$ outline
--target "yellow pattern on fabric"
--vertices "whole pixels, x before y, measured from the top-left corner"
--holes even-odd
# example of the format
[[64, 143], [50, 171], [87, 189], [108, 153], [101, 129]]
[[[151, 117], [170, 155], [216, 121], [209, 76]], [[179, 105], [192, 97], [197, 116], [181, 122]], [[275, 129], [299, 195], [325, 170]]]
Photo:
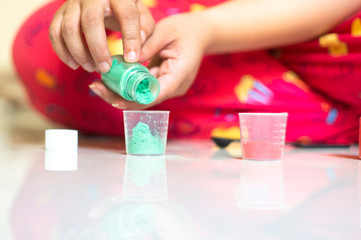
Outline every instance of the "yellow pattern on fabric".
[[112, 56], [115, 55], [123, 55], [123, 44], [122, 39], [117, 36], [115, 35], [117, 34], [112, 34], [107, 37], [107, 42], [110, 53]]
[[351, 35], [354, 37], [361, 37], [361, 19], [359, 18], [355, 18], [352, 23], [351, 28]]
[[319, 42], [320, 46], [324, 48], [328, 48], [328, 51], [330, 55], [336, 57], [346, 55], [348, 54], [348, 48], [347, 44], [339, 40], [339, 38], [337, 34], [335, 33], [331, 33], [322, 36], [319, 38]]
[[320, 104], [323, 111], [328, 112], [330, 111], [331, 107], [331, 105], [330, 104], [325, 102], [321, 102]]
[[217, 127], [212, 130], [211, 135], [212, 137], [219, 138], [236, 139], [240, 139], [240, 128], [237, 126], [233, 126], [228, 128], [222, 127]]
[[190, 5], [190, 11], [192, 12], [196, 12], [201, 11], [207, 8], [205, 7], [207, 6], [200, 5], [202, 4], [194, 3]]
[[253, 84], [255, 80], [253, 76], [251, 75], [243, 75], [238, 85], [236, 85], [235, 90], [237, 97], [241, 103], [243, 103], [247, 102], [248, 98], [248, 94], [249, 90], [253, 88]]
[[155, 7], [157, 3], [156, 4], [156, 0], [142, 0], [142, 1], [145, 6], [149, 8], [154, 7]]
[[38, 69], [35, 74], [37, 75], [35, 77], [37, 82], [41, 85], [47, 88], [48, 89], [54, 90], [56, 87], [56, 80], [53, 76], [43, 69]]
[[296, 142], [305, 144], [309, 144], [312, 143], [312, 139], [308, 136], [303, 136], [299, 137], [296, 141]]
[[295, 85], [301, 89], [306, 92], [309, 92], [309, 88], [299, 77], [295, 72], [291, 71], [288, 71], [284, 73], [283, 72], [282, 77], [285, 82], [291, 83]]

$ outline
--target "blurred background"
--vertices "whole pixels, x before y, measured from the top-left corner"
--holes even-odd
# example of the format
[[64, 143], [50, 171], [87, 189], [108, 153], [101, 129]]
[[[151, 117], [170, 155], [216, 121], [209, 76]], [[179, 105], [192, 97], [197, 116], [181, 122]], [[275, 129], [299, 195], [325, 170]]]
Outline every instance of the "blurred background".
[[27, 135], [32, 135], [38, 132], [42, 132], [37, 130], [48, 128], [54, 125], [35, 112], [33, 108], [27, 104], [27, 97], [19, 81], [13, 68], [11, 52], [12, 52], [12, 43], [16, 33], [26, 18], [42, 5], [50, 0], [12, 0], [10, 1], [0, 0], [0, 22], [1, 26], [0, 49], [0, 127], [0, 133], [12, 133], [11, 135], [20, 136], [20, 135], [14, 133], [21, 132], [23, 139]]
[[11, 65], [10, 57], [12, 41], [18, 29], [28, 16], [43, 4], [50, 1], [48, 0], [14, 0], [10, 1], [0, 1], [0, 21], [1, 27], [0, 50], [1, 53], [0, 58], [0, 69], [3, 71], [8, 70]]
[[13, 40], [19, 28], [28, 16], [43, 4], [47, 2], [46, 0], [0, 0], [0, 93], [0, 161], [6, 164], [6, 168], [0, 168], [0, 177], [2, 201], [0, 208], [0, 231], [1, 239], [13, 239], [10, 223], [8, 217], [11, 215], [10, 210], [18, 193], [17, 190], [23, 183], [23, 178], [28, 170], [31, 161], [22, 161], [17, 157], [8, 158], [7, 151], [11, 151], [10, 142], [15, 143], [23, 143], [27, 145], [43, 141], [44, 129], [55, 127], [54, 123], [51, 123], [38, 114], [32, 107], [27, 104], [27, 97], [22, 86], [13, 69], [11, 53]]

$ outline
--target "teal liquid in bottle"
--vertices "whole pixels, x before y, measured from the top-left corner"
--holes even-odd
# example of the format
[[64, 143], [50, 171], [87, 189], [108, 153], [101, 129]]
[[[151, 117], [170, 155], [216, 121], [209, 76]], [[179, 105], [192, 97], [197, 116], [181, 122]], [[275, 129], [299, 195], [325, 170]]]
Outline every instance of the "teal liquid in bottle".
[[160, 87], [158, 80], [154, 76], [150, 74], [149, 70], [144, 66], [138, 63], [129, 63], [125, 62], [122, 55], [116, 55], [112, 57], [112, 66], [107, 73], [102, 73], [101, 76], [103, 83], [114, 92], [129, 101], [134, 101], [141, 104], [149, 104], [153, 102], [159, 95]]

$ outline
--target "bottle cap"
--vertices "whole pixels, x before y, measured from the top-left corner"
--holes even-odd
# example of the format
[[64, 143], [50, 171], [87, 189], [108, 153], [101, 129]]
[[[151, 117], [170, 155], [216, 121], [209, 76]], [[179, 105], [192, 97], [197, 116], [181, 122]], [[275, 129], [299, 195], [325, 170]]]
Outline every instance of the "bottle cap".
[[45, 150], [62, 151], [77, 150], [78, 146], [78, 131], [76, 130], [62, 129], [47, 129], [49, 130], [45, 130]]

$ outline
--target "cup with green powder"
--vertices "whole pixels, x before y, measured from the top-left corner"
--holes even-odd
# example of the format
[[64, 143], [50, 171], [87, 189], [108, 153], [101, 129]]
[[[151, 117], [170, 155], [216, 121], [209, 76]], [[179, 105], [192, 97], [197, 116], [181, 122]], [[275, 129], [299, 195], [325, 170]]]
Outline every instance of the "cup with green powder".
[[127, 110], [123, 111], [125, 132], [126, 150], [127, 154], [132, 155], [161, 155], [165, 154], [167, 138], [169, 111], [136, 111]]

